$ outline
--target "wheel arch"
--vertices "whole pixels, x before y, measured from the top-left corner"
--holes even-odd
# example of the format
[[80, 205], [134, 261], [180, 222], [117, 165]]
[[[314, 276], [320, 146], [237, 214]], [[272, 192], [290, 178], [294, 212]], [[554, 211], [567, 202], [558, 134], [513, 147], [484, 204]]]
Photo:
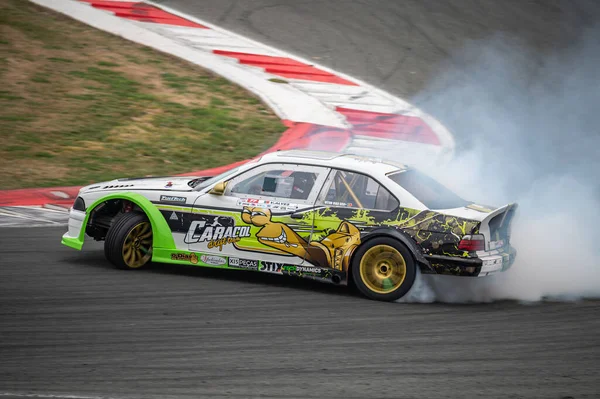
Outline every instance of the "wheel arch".
[[[406, 246], [421, 271], [431, 271], [431, 267], [430, 264], [424, 256], [417, 243], [407, 234], [393, 227], [379, 227], [381, 228], [376, 228], [369, 232], [368, 235], [361, 239], [360, 247], [366, 244], [373, 239], [380, 237], [388, 237], [396, 239]], [[352, 257], [354, 257], [357, 251], [353, 251]], [[349, 264], [352, 264], [353, 259], [351, 259]]]
[[140, 194], [131, 192], [120, 192], [106, 195], [96, 200], [86, 209], [86, 213], [78, 239], [83, 246], [87, 225], [90, 217], [97, 207], [106, 201], [115, 200], [124, 200], [129, 201], [135, 204], [145, 213], [149, 220], [152, 228], [153, 238], [153, 248], [175, 248], [175, 243], [168, 224], [156, 206], [150, 202], [147, 198]]

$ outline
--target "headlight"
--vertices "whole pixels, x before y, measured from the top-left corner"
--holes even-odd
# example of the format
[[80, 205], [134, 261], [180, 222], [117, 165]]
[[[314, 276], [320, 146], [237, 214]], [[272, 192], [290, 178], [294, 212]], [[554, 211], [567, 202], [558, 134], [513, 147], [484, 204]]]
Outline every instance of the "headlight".
[[82, 197], [77, 197], [73, 205], [73, 209], [76, 210], [81, 211], [85, 211], [85, 203]]

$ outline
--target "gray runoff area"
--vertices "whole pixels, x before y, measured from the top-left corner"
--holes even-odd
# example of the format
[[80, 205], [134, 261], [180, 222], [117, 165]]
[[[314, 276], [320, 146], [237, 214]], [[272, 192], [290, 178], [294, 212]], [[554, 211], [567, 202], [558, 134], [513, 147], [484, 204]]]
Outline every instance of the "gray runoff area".
[[62, 225], [67, 227], [68, 219], [68, 210], [58, 207], [47, 208], [41, 207], [5, 206], [7, 207], [0, 207], [0, 228], [17, 227], [32, 227], [55, 226]]
[[[101, 243], [87, 244], [83, 253], [59, 245], [65, 227], [0, 229], [0, 396], [11, 397], [210, 398], [466, 398], [573, 398], [598, 397], [600, 390], [597, 371], [600, 347], [597, 301], [543, 303], [532, 305], [509, 302], [469, 305], [381, 303], [367, 300], [344, 288], [262, 274], [154, 265], [145, 271], [118, 271], [105, 262]], [[498, 29], [521, 38], [542, 53], [563, 45], [596, 15], [584, 2], [476, 1], [278, 1], [178, 0], [163, 3], [281, 48], [309, 57], [407, 97], [415, 96], [435, 75], [435, 65], [445, 62], [458, 43], [478, 39]]]

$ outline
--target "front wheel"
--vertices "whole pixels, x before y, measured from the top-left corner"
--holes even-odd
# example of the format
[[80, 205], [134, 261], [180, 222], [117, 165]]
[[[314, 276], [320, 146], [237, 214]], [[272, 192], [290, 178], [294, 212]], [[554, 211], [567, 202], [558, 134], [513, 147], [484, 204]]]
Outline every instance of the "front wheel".
[[128, 212], [117, 218], [107, 233], [104, 248], [106, 258], [117, 267], [121, 269], [136, 269], [148, 264], [152, 257], [152, 227], [145, 214], [133, 212]]
[[352, 266], [353, 281], [361, 293], [371, 299], [383, 301], [394, 301], [406, 295], [414, 283], [416, 275], [416, 266], [410, 251], [402, 243], [390, 237], [379, 237], [368, 241], [359, 248], [353, 257]]

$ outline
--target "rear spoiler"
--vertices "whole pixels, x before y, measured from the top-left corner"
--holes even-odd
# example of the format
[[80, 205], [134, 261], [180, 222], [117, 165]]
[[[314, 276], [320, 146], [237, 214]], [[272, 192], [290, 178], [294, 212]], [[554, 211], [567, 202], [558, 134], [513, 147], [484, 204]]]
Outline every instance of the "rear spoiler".
[[509, 214], [511, 209], [516, 209], [518, 205], [516, 203], [512, 203], [505, 206], [506, 211], [505, 211], [499, 226], [501, 228], [503, 227], [504, 223], [506, 220], [507, 215]]
[[[490, 243], [497, 241], [504, 240], [508, 240], [510, 236], [510, 224], [513, 218], [515, 212], [518, 207], [518, 203], [511, 203], [498, 208], [487, 215], [486, 216], [481, 223], [479, 231], [485, 238], [485, 249], [488, 250], [494, 249], [498, 246], [494, 246]], [[493, 222], [494, 226], [490, 226], [490, 222], [499, 215], [502, 215], [499, 223]], [[506, 234], [501, 234], [503, 232]], [[500, 235], [500, 237], [496, 236]]]

